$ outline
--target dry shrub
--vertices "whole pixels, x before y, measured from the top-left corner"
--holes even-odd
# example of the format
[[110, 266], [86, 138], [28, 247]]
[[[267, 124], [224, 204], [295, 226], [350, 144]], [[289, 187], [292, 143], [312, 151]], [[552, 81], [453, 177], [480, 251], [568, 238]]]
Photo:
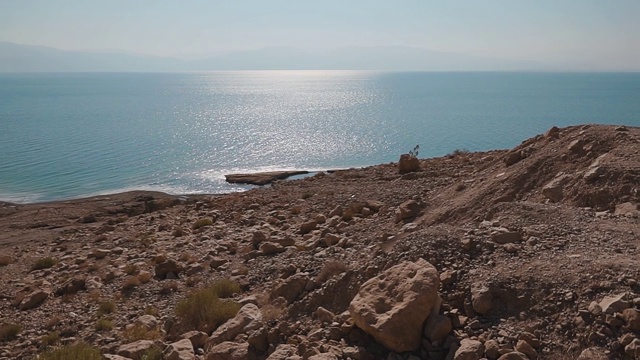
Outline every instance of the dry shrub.
[[174, 237], [180, 237], [184, 236], [185, 233], [183, 228], [180, 226], [176, 226], [173, 231], [172, 234]]
[[159, 315], [159, 310], [157, 307], [153, 306], [147, 306], [145, 309], [144, 313], [147, 315], [151, 315], [155, 317], [158, 317]]
[[104, 331], [109, 331], [113, 329], [113, 322], [107, 319], [101, 318], [96, 321], [95, 328], [95, 330], [99, 332]]
[[124, 267], [123, 272], [128, 275], [133, 275], [138, 273], [139, 271], [138, 266], [137, 266], [133, 264], [129, 264]]
[[175, 281], [171, 281], [167, 282], [163, 282], [163, 283], [159, 291], [160, 294], [167, 295], [172, 293], [178, 291], [178, 283]]
[[59, 333], [54, 331], [55, 332], [51, 332], [46, 335], [44, 335], [41, 339], [42, 344], [46, 346], [52, 346], [58, 343], [60, 339]]
[[102, 360], [102, 355], [100, 350], [83, 342], [81, 342], [74, 345], [69, 345], [52, 350], [47, 351], [39, 355], [38, 359], [43, 360], [76, 360], [80, 359], [85, 360]]
[[133, 276], [131, 276], [126, 279], [125, 280], [122, 286], [122, 290], [131, 290], [135, 288], [140, 285], [140, 282], [137, 277]]
[[220, 298], [227, 298], [232, 297], [234, 294], [242, 292], [239, 284], [229, 279], [224, 278], [216, 281], [209, 288]]
[[114, 301], [109, 300], [100, 303], [98, 309], [98, 315], [101, 316], [108, 314], [110, 314], [114, 312], [116, 308], [116, 305]]
[[21, 331], [22, 330], [20, 325], [12, 323], [2, 323], [4, 324], [0, 324], [0, 342], [4, 342], [13, 340], [17, 338], [17, 336]]
[[185, 282], [185, 285], [189, 287], [193, 287], [202, 281], [201, 277], [197, 276], [193, 276], [188, 278], [187, 278]]
[[163, 354], [161, 349], [156, 346], [152, 346], [142, 355], [141, 359], [148, 360], [162, 360], [163, 358]]
[[192, 225], [192, 229], [197, 230], [203, 227], [205, 227], [213, 225], [213, 220], [210, 218], [204, 218], [198, 220]]
[[139, 324], [136, 324], [129, 326], [123, 331], [122, 335], [124, 340], [129, 343], [141, 340], [152, 340], [161, 339], [162, 335], [161, 331], [157, 328], [152, 329], [148, 329], [144, 326]]
[[190, 330], [198, 330], [210, 333], [223, 323], [235, 316], [241, 307], [237, 302], [221, 300], [213, 287], [203, 289], [193, 292], [178, 303], [175, 310], [178, 317], [181, 321], [182, 326]]
[[0, 255], [0, 267], [3, 267], [8, 265], [12, 263], [13, 262], [11, 257], [6, 255]]
[[141, 283], [148, 283], [152, 278], [152, 276], [150, 272], [143, 272], [138, 275], [138, 279], [140, 282]]
[[337, 261], [330, 261], [325, 263], [323, 267], [315, 279], [316, 283], [321, 284], [325, 282], [331, 278], [335, 276], [343, 273], [348, 270], [347, 266], [344, 262], [336, 260]]
[[51, 257], [44, 257], [46, 258], [41, 258], [39, 259], [32, 265], [31, 270], [32, 271], [50, 268], [54, 266], [57, 262], [57, 260]]
[[264, 306], [260, 309], [263, 316], [264, 321], [276, 320], [277, 319], [282, 316], [285, 310], [285, 308], [284, 304], [272, 303]]

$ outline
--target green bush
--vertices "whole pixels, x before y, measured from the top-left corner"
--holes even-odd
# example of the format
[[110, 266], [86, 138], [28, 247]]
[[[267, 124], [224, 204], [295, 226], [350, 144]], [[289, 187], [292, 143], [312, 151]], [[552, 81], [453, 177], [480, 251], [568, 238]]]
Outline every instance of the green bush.
[[47, 351], [41, 354], [38, 359], [41, 360], [102, 360], [102, 355], [100, 350], [85, 343], [81, 342], [74, 345], [70, 345]]
[[198, 330], [210, 333], [223, 323], [235, 316], [241, 307], [238, 303], [231, 301], [220, 300], [216, 288], [212, 286], [211, 287], [196, 291], [192, 293], [178, 303], [176, 307], [176, 314], [181, 321], [182, 326], [190, 330]]
[[11, 340], [15, 339], [20, 332], [21, 330], [21, 326], [17, 324], [9, 323], [8, 324], [4, 323], [0, 325], [0, 342], [10, 341]]
[[37, 270], [39, 270], [53, 267], [57, 262], [57, 260], [51, 257], [46, 257], [44, 258], [38, 259], [33, 265], [31, 269], [32, 271]]

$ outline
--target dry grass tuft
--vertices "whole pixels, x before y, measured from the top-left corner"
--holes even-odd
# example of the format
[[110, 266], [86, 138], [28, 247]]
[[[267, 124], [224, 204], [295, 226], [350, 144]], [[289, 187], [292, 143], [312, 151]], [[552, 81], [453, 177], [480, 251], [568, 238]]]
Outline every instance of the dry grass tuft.
[[151, 273], [147, 272], [143, 272], [138, 275], [138, 280], [143, 284], [150, 282], [150, 281], [152, 278], [152, 277]]
[[340, 261], [330, 261], [325, 263], [323, 267], [317, 276], [315, 280], [317, 284], [321, 284], [325, 282], [331, 278], [335, 276], [343, 273], [348, 270], [348, 266], [344, 262]]
[[39, 355], [38, 359], [43, 360], [70, 360], [74, 359], [91, 360], [102, 360], [102, 355], [100, 350], [83, 342], [81, 342], [74, 345], [70, 345], [47, 351]]
[[42, 344], [46, 346], [52, 346], [58, 343], [60, 339], [59, 333], [54, 331], [53, 331], [42, 337], [41, 340]]
[[210, 333], [223, 323], [235, 316], [241, 307], [237, 302], [221, 300], [217, 291], [222, 291], [225, 296], [227, 290], [225, 285], [218, 288], [212, 286], [191, 293], [184, 299], [179, 302], [176, 307], [176, 314], [181, 321], [182, 326], [189, 329], [202, 331]]
[[129, 343], [141, 340], [154, 340], [159, 339], [163, 336], [161, 332], [158, 328], [152, 329], [147, 329], [145, 326], [137, 324], [129, 326], [123, 331], [122, 336], [126, 343]]
[[198, 220], [192, 225], [192, 229], [195, 230], [197, 230], [201, 228], [213, 225], [213, 220], [210, 218], [204, 218]]
[[113, 322], [107, 319], [101, 318], [96, 321], [95, 328], [95, 330], [99, 332], [105, 331], [109, 331], [113, 329]]
[[39, 259], [32, 265], [31, 270], [32, 271], [50, 268], [54, 266], [57, 262], [57, 260], [51, 257], [47, 257]]
[[163, 283], [159, 291], [159, 293], [163, 295], [167, 295], [178, 291], [178, 283], [175, 281], [171, 281], [167, 282], [163, 282]]
[[110, 314], [114, 312], [116, 308], [116, 305], [114, 301], [108, 300], [109, 301], [104, 301], [99, 304], [98, 309], [98, 316], [102, 316], [108, 314]]
[[4, 324], [0, 324], [0, 342], [4, 342], [13, 340], [17, 338], [17, 336], [21, 331], [22, 330], [20, 325], [12, 323], [2, 323]]

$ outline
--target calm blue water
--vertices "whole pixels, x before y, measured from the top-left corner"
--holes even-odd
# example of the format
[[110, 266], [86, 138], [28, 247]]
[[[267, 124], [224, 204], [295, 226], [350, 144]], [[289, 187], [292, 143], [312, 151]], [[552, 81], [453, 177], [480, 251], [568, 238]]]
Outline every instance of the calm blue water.
[[561, 126], [584, 123], [602, 123], [640, 126], [640, 74], [560, 73], [388, 73], [341, 71], [261, 71], [167, 74], [0, 74], [0, 199], [17, 202], [33, 202], [63, 199], [135, 189], [159, 190], [171, 193], [218, 193], [244, 189], [224, 182], [223, 174], [278, 169], [326, 169], [370, 165], [397, 160], [400, 154], [420, 143], [420, 157], [440, 156], [459, 148], [482, 150], [512, 147], [554, 125]]

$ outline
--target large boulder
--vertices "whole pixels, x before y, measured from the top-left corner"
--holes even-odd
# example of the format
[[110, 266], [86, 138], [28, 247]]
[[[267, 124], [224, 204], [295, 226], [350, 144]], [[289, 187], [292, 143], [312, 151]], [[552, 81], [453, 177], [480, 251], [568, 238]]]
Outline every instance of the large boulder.
[[37, 290], [24, 297], [24, 299], [20, 302], [19, 306], [20, 310], [26, 310], [31, 309], [37, 307], [43, 303], [49, 296], [49, 292], [41, 290]]
[[480, 341], [468, 339], [462, 339], [459, 347], [456, 351], [453, 360], [478, 360], [482, 358], [485, 350], [484, 345]]
[[286, 299], [288, 304], [293, 303], [304, 291], [310, 279], [307, 274], [303, 273], [299, 273], [294, 275], [290, 277], [283, 283], [276, 287], [271, 294], [270, 297], [273, 300], [282, 297]]
[[349, 311], [357, 326], [390, 350], [397, 352], [413, 351], [420, 348], [423, 326], [427, 318], [440, 304], [440, 298], [438, 294], [439, 276], [435, 267], [423, 259], [413, 262], [407, 261], [392, 267], [364, 283], [350, 304]]
[[409, 154], [402, 154], [399, 161], [399, 173], [402, 174], [419, 171], [420, 169], [420, 165], [419, 161], [416, 156]]
[[249, 344], [245, 342], [241, 343], [238, 343], [226, 341], [222, 343], [215, 346], [208, 350], [205, 360], [248, 360], [256, 358], [250, 351]]
[[409, 219], [415, 218], [420, 212], [424, 206], [420, 203], [414, 200], [407, 200], [401, 204], [398, 208], [395, 213], [395, 221], [398, 222]]
[[67, 294], [74, 294], [86, 288], [86, 282], [85, 278], [81, 277], [77, 277], [70, 279], [57, 288], [54, 295], [61, 296]]
[[163, 355], [165, 360], [195, 360], [194, 349], [190, 340], [188, 339], [183, 339], [176, 342], [169, 344], [164, 351]]
[[135, 342], [121, 345], [117, 351], [117, 355], [133, 359], [139, 359], [147, 352], [154, 347], [158, 347], [153, 340], [140, 340]]
[[250, 303], [243, 306], [239, 311], [235, 317], [229, 320], [219, 327], [209, 338], [206, 345], [207, 348], [212, 347], [221, 343], [232, 340], [240, 334], [247, 334], [262, 327], [263, 325], [262, 318], [262, 314], [259, 308], [254, 304]]

